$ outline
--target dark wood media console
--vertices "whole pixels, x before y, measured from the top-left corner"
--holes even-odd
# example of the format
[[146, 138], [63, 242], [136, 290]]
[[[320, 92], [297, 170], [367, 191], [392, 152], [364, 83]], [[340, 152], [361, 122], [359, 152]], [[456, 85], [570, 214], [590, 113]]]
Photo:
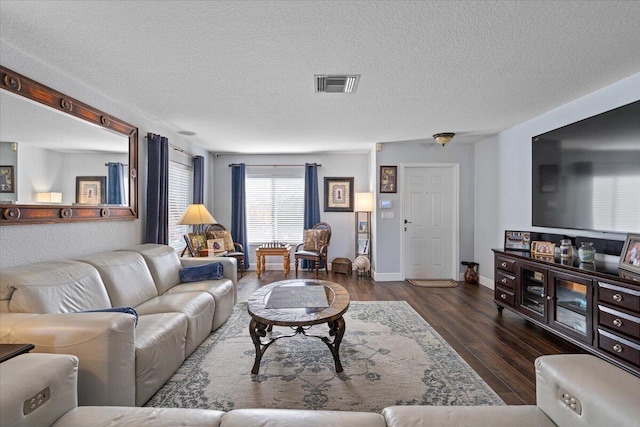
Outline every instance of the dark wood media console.
[[640, 276], [600, 262], [593, 264], [581, 264], [578, 259], [564, 260], [557, 257], [538, 257], [527, 252], [507, 251], [494, 249], [495, 271], [495, 291], [494, 300], [500, 313], [506, 308], [523, 316], [533, 323], [614, 364], [640, 377]]

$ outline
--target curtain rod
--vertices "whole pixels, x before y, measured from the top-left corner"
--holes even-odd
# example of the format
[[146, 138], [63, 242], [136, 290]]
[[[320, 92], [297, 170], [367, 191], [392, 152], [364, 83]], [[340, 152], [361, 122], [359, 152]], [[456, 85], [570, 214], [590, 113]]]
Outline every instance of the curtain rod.
[[[244, 166], [251, 167], [303, 167], [306, 165], [304, 164], [253, 164], [247, 164]], [[227, 166], [231, 167], [235, 166], [239, 166], [239, 164], [230, 164]], [[322, 164], [316, 164], [317, 167], [322, 167]]]
[[[106, 163], [103, 165], [108, 166], [109, 166], [109, 163]], [[127, 164], [123, 164], [123, 166], [130, 166]]]
[[193, 158], [197, 157], [196, 156], [185, 150], [177, 146], [170, 143], [168, 144], [173, 150], [178, 151]]

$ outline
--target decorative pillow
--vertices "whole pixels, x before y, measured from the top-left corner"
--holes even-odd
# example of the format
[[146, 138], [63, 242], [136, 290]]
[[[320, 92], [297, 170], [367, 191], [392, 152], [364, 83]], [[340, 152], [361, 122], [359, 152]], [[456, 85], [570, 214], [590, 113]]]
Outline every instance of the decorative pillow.
[[305, 230], [304, 239], [304, 250], [311, 251], [319, 251], [322, 246], [327, 244], [328, 233], [327, 230], [321, 230], [311, 229], [309, 230]]
[[180, 279], [182, 283], [194, 282], [198, 281], [220, 279], [224, 277], [223, 272], [223, 265], [219, 262], [215, 262], [196, 266], [183, 267], [180, 271]]
[[216, 230], [214, 231], [209, 231], [205, 234], [207, 234], [207, 239], [224, 239], [224, 250], [230, 252], [235, 251], [235, 247], [230, 231], [226, 230]]
[[103, 309], [82, 311], [82, 313], [95, 312], [118, 312], [133, 315], [135, 318], [135, 325], [137, 328], [138, 320], [138, 314], [136, 310], [132, 307], [126, 306], [124, 307], [116, 307]]

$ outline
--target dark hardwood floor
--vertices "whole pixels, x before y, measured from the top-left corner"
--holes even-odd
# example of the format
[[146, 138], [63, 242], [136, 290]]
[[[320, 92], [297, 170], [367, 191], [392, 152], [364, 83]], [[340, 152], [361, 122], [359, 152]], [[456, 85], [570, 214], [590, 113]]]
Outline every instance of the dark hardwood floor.
[[[539, 356], [547, 354], [584, 353], [581, 349], [528, 322], [517, 315], [506, 310], [499, 314], [493, 302], [493, 291], [483, 286], [458, 282], [459, 286], [455, 288], [426, 288], [416, 287], [406, 282], [376, 282], [343, 274], [321, 272], [319, 278], [339, 283], [349, 291], [352, 301], [407, 301], [498, 394], [508, 404], [535, 404], [535, 379], [534, 360]], [[254, 270], [247, 272], [239, 282], [240, 301], [245, 301], [251, 292], [261, 286], [284, 279], [283, 271], [267, 270], [259, 280]], [[304, 271], [299, 273], [299, 278], [316, 278], [314, 273]], [[296, 278], [293, 270], [286, 279]]]

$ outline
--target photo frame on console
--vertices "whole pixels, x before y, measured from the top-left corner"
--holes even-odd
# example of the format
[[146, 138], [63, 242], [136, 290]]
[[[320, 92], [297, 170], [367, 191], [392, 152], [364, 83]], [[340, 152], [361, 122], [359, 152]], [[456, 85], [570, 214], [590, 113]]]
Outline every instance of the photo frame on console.
[[531, 244], [531, 254], [536, 255], [540, 255], [546, 257], [553, 257], [555, 249], [555, 243], [551, 242], [543, 241], [532, 241]]
[[527, 231], [518, 231], [506, 230], [505, 233], [504, 246], [504, 250], [521, 251], [530, 251], [531, 247], [531, 233]]
[[640, 234], [628, 234], [619, 259], [619, 269], [626, 270], [635, 273], [640, 274]]

